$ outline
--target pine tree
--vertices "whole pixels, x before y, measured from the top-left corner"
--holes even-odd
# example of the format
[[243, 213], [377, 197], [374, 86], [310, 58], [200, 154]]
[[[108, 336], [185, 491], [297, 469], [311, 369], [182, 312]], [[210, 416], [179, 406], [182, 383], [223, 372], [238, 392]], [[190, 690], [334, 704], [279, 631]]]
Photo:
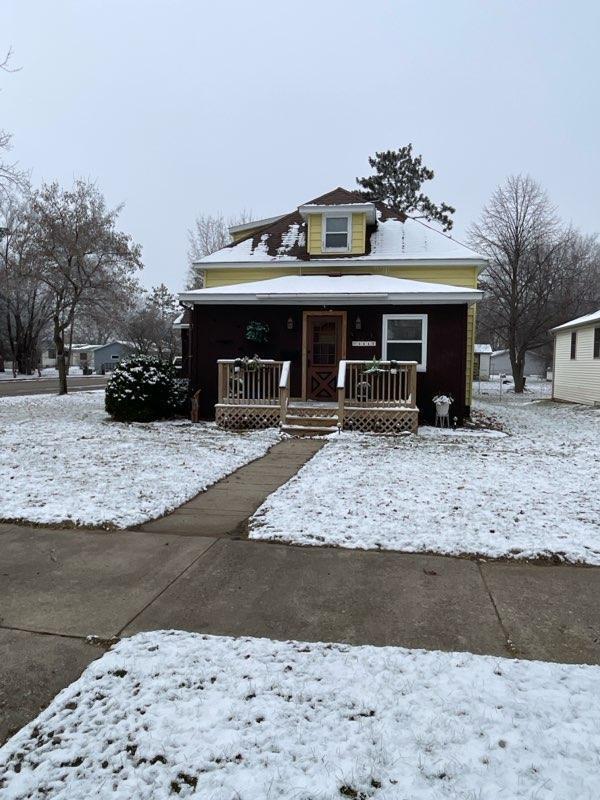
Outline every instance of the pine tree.
[[396, 210], [412, 215], [417, 215], [440, 223], [445, 231], [451, 230], [453, 223], [451, 216], [456, 209], [445, 203], [435, 204], [420, 190], [425, 181], [433, 179], [435, 173], [423, 164], [421, 155], [413, 156], [411, 143], [395, 151], [391, 150], [375, 153], [375, 157], [369, 157], [369, 164], [375, 171], [374, 175], [355, 179], [362, 188], [361, 194], [368, 200], [385, 202]]

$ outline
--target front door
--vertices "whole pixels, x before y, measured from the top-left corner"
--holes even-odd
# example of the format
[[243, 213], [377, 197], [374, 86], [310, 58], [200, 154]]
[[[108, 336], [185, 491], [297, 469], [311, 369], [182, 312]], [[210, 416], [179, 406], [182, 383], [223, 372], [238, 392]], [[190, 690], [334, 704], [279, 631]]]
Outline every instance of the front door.
[[306, 347], [306, 397], [313, 400], [330, 401], [336, 399], [336, 387], [338, 366], [340, 359], [344, 358], [343, 347], [343, 312], [326, 314], [307, 314], [306, 332], [307, 336]]

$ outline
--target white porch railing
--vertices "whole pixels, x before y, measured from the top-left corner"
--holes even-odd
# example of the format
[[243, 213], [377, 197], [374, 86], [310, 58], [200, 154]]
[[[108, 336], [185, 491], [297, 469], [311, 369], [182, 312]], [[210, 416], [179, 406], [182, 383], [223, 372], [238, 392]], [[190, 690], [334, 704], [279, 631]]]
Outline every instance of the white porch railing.
[[285, 422], [288, 408], [290, 391], [290, 375], [291, 361], [285, 361], [282, 366], [279, 385], [280, 415], [280, 422], [283, 426]]
[[287, 409], [289, 397], [290, 361], [278, 361], [271, 359], [260, 359], [255, 368], [251, 369], [238, 364], [238, 360], [230, 359], [218, 359], [218, 403], [226, 405], [265, 405], [280, 406]]
[[372, 361], [360, 361], [342, 360], [339, 364], [337, 385], [338, 397], [338, 412], [340, 424], [343, 425], [344, 408], [348, 406], [370, 408], [416, 408], [416, 374], [417, 362], [395, 362], [385, 361], [379, 362], [377, 369], [369, 370]]
[[261, 359], [253, 370], [237, 364], [235, 359], [218, 359], [218, 400], [219, 404], [238, 405], [280, 405], [280, 384], [283, 367], [286, 362], [269, 359]]

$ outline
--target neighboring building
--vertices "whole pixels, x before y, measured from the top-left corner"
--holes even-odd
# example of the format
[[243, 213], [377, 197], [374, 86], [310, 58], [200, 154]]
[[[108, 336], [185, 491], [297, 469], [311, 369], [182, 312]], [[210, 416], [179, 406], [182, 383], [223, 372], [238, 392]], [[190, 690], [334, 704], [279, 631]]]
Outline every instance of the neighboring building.
[[54, 368], [56, 365], [56, 350], [51, 344], [46, 344], [42, 346], [40, 354], [40, 368]]
[[[132, 352], [133, 348], [131, 344], [115, 340], [104, 344], [73, 344], [67, 354], [67, 358], [69, 366], [91, 371], [97, 374], [104, 374], [112, 370], [121, 359], [128, 356]], [[54, 347], [48, 346], [42, 349], [41, 356], [41, 368], [56, 368], [56, 351]]]
[[600, 310], [573, 320], [553, 329], [554, 339], [553, 384], [553, 399], [600, 406]]
[[490, 362], [492, 351], [491, 345], [487, 344], [476, 344], [474, 346], [474, 365], [473, 374], [474, 380], [489, 380], [490, 374]]
[[[547, 360], [544, 356], [534, 351], [526, 351], [524, 363], [524, 376], [529, 377], [535, 376], [542, 377], [546, 377]], [[505, 349], [493, 352], [490, 359], [490, 375], [497, 375], [504, 374], [507, 375], [512, 375], [512, 367], [510, 359], [509, 351]]]
[[[190, 391], [200, 390], [199, 411], [202, 418], [216, 417], [221, 424], [242, 427], [265, 426], [282, 420], [293, 428], [304, 429], [301, 418], [318, 417], [319, 409], [310, 402], [325, 404], [320, 424], [325, 428], [337, 425], [353, 429], [414, 430], [418, 411], [429, 421], [434, 417], [433, 395], [442, 392], [454, 395], [451, 415], [461, 419], [470, 412], [473, 370], [474, 307], [483, 294], [477, 289], [478, 273], [487, 265], [484, 258], [430, 225], [394, 211], [382, 203], [365, 202], [360, 194], [338, 188], [282, 216], [231, 227], [233, 243], [196, 263], [205, 272], [205, 288], [181, 293], [180, 301], [190, 307]], [[258, 365], [232, 361], [256, 353], [276, 363]], [[373, 358], [411, 363], [373, 365]], [[275, 380], [280, 387], [279, 394], [272, 387]]]
[[105, 374], [113, 370], [121, 360], [130, 356], [134, 348], [130, 343], [119, 341], [112, 341], [102, 345], [98, 345], [94, 347], [91, 353], [91, 362], [88, 360], [88, 367], [91, 367], [95, 374]]

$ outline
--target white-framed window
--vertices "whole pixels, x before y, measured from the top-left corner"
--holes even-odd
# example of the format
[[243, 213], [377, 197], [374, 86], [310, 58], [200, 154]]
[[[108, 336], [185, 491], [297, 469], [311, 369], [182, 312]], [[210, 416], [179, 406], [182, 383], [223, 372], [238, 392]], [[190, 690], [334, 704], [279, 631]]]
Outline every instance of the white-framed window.
[[428, 319], [426, 314], [383, 314], [382, 348], [382, 360], [411, 361], [417, 361], [417, 370], [422, 372], [426, 370], [427, 362], [427, 343]]
[[324, 214], [323, 235], [323, 249], [330, 252], [333, 251], [347, 252], [350, 248], [351, 236], [351, 219], [350, 215], [344, 214]]

